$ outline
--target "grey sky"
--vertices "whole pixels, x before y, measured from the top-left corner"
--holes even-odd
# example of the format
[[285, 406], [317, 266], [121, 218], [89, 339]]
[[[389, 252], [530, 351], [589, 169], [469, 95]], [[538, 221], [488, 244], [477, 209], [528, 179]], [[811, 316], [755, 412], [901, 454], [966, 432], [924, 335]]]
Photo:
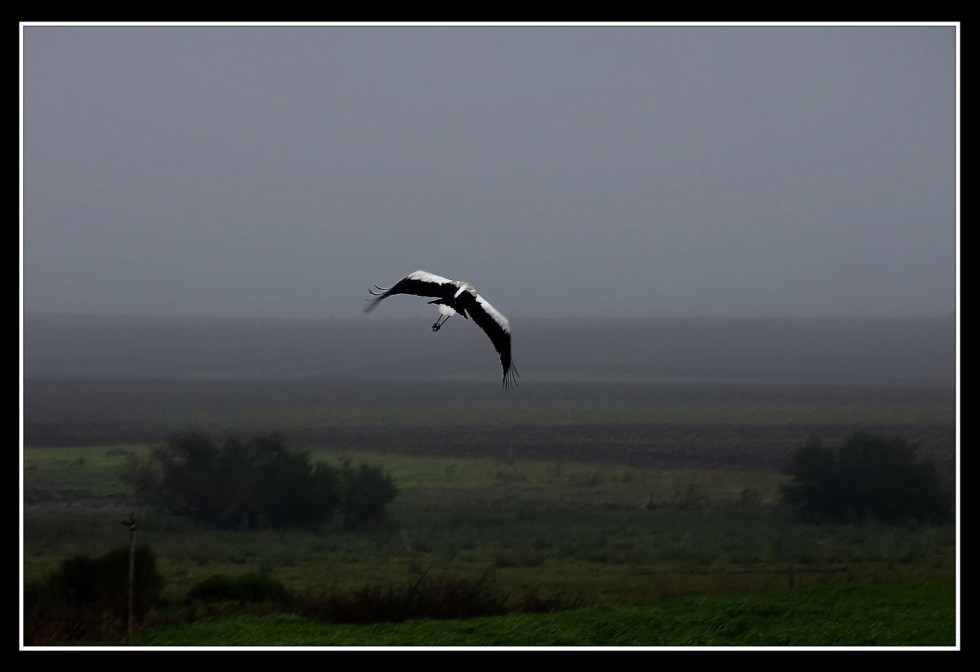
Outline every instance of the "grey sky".
[[[417, 268], [471, 282], [509, 318], [728, 315], [944, 315], [956, 307], [957, 215], [957, 30], [956, 26], [608, 27], [73, 26], [27, 25], [23, 27], [23, 289], [25, 311], [262, 317], [358, 318], [370, 283], [389, 284]], [[389, 301], [371, 317], [431, 316], [420, 300]]]

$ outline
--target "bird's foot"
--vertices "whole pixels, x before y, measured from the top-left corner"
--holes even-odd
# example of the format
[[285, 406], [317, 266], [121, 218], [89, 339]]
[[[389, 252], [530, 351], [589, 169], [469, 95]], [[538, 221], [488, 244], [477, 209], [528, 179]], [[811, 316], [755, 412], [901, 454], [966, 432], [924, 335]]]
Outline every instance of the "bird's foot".
[[432, 331], [435, 332], [439, 331], [441, 329], [441, 325], [439, 324], [433, 324], [432, 327]]

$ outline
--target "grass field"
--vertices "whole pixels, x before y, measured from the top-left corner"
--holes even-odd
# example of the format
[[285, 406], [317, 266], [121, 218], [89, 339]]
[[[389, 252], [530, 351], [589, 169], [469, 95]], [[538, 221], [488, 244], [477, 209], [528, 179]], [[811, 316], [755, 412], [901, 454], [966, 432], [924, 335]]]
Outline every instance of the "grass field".
[[[247, 615], [206, 618], [192, 623], [154, 628], [135, 634], [134, 647], [398, 647], [547, 647], [551, 648], [654, 647], [896, 647], [952, 648], [956, 643], [953, 582], [925, 582], [903, 584], [806, 589], [776, 595], [706, 596], [679, 598], [650, 606], [593, 606], [550, 614], [524, 614], [445, 621], [424, 620], [366, 625], [331, 625], [292, 615]], [[118, 641], [89, 642], [90, 646], [118, 646]]]
[[[832, 443], [858, 430], [902, 437], [915, 443], [949, 486], [956, 479], [956, 393], [937, 321], [735, 323], [720, 341], [716, 323], [640, 325], [640, 331], [672, 354], [643, 356], [626, 340], [606, 363], [589, 354], [574, 375], [558, 374], [558, 362], [591, 340], [636, 338], [634, 325], [583, 325], [573, 344], [547, 349], [548, 325], [531, 325], [529, 348], [544, 368], [522, 367], [526, 384], [509, 396], [469, 373], [464, 379], [415, 382], [428, 361], [394, 372], [389, 379], [337, 380], [356, 347], [395, 347], [362, 326], [339, 324], [291, 331], [280, 325], [226, 323], [217, 332], [196, 320], [179, 325], [135, 318], [113, 322], [114, 331], [86, 319], [65, 334], [62, 320], [31, 324], [24, 389], [23, 498], [23, 567], [25, 581], [40, 580], [73, 554], [101, 555], [128, 542], [120, 520], [136, 510], [139, 542], [152, 546], [165, 581], [164, 602], [138, 633], [142, 645], [459, 646], [948, 646], [955, 641], [956, 526], [804, 525], [781, 506], [779, 494], [791, 453], [812, 435]], [[118, 469], [175, 431], [202, 430], [218, 440], [279, 432], [319, 460], [366, 462], [387, 469], [401, 490], [383, 525], [351, 534], [334, 525], [320, 531], [222, 531], [136, 505]], [[198, 612], [184, 601], [192, 586], [214, 575], [235, 576], [257, 572], [271, 577], [298, 595], [337, 595], [435, 577], [488, 578], [508, 597], [551, 596], [578, 608], [556, 614], [522, 614], [455, 622], [352, 626], [317, 623], [293, 614]], [[315, 350], [325, 337], [340, 345], [311, 369], [331, 374], [305, 376], [299, 362]], [[281, 349], [279, 359], [262, 349], [271, 342]], [[237, 334], [231, 348], [218, 345]]]
[[[952, 582], [956, 572], [955, 533], [951, 526], [905, 529], [872, 524], [811, 526], [796, 523], [778, 505], [778, 487], [786, 478], [778, 473], [723, 469], [656, 469], [606, 463], [374, 454], [357, 455], [366, 462], [384, 465], [403, 489], [383, 526], [358, 533], [262, 530], [248, 533], [213, 530], [179, 518], [139, 509], [140, 540], [153, 546], [167, 581], [165, 598], [176, 607], [193, 585], [211, 576], [263, 572], [297, 593], [344, 594], [366, 587], [416, 581], [421, 575], [476, 578], [488, 576], [508, 595], [558, 596], [585, 605], [652, 605], [684, 595], [780, 594], [806, 588], [922, 581]], [[25, 450], [26, 478], [31, 496], [25, 514], [25, 578], [41, 578], [64, 559], [78, 553], [98, 555], [125, 543], [126, 532], [117, 523], [126, 516], [127, 490], [114, 475], [127, 457], [147, 450], [141, 446], [34, 448]], [[334, 461], [342, 455], [318, 450], [317, 459]]]

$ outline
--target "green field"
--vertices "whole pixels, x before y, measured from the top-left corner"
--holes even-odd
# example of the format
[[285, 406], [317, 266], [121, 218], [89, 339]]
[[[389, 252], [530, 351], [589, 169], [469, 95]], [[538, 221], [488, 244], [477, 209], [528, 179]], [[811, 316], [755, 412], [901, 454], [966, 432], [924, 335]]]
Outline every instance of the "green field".
[[[654, 647], [897, 647], [952, 648], [955, 644], [954, 585], [951, 581], [810, 589], [776, 595], [712, 596], [678, 598], [653, 606], [594, 606], [550, 614], [523, 614], [460, 620], [438, 621], [427, 619], [396, 624], [330, 625], [291, 615], [213, 617], [182, 625], [164, 626], [137, 633], [132, 644], [139, 647], [357, 647], [362, 648], [467, 647], [547, 647], [551, 648]], [[93, 646], [115, 646], [118, 642], [89, 642]]]
[[[656, 605], [683, 595], [780, 595], [809, 588], [954, 580], [956, 567], [955, 533], [950, 525], [909, 529], [868, 524], [811, 526], [795, 522], [778, 506], [778, 487], [786, 477], [772, 472], [724, 469], [635, 467], [621, 464], [494, 458], [458, 458], [370, 453], [357, 458], [386, 467], [403, 489], [386, 522], [378, 528], [355, 533], [263, 530], [249, 533], [212, 530], [187, 520], [139, 509], [140, 540], [153, 546], [166, 581], [165, 599], [178, 606], [192, 585], [214, 575], [267, 574], [297, 593], [344, 594], [366, 587], [412, 582], [422, 575], [476, 578], [489, 576], [506, 594], [556, 596], [584, 605]], [[128, 455], [146, 451], [142, 446], [25, 449], [25, 481], [31, 494], [25, 514], [25, 578], [41, 578], [74, 553], [98, 555], [125, 543], [126, 531], [117, 524], [126, 514], [127, 490], [114, 475]], [[315, 645], [349, 636], [356, 645], [384, 629], [346, 630], [301, 640], [315, 625], [298, 626], [293, 640], [279, 631], [290, 619], [282, 617], [267, 624], [293, 645]], [[187, 633], [186, 645], [207, 642], [214, 632], [202, 624], [146, 634], [148, 646]], [[811, 633], [811, 639], [785, 640], [792, 628], [783, 623], [768, 644], [835, 643], [841, 631]], [[242, 633], [225, 644], [263, 644], [268, 631], [256, 625], [256, 640], [241, 642]], [[873, 643], [878, 634], [854, 630], [852, 645]], [[469, 641], [476, 646], [505, 636], [493, 629]], [[707, 642], [704, 631], [665, 645]], [[395, 641], [413, 631], [408, 625], [393, 629]], [[315, 456], [331, 462], [342, 455], [323, 451]], [[946, 636], [925, 644], [945, 646], [952, 634]], [[373, 643], [380, 645], [393, 641], [386, 634]], [[733, 643], [732, 636], [719, 638], [718, 643]], [[626, 611], [623, 618], [636, 619], [636, 612]], [[593, 637], [579, 644], [603, 642]]]
[[[949, 646], [955, 642], [957, 554], [956, 526], [804, 525], [779, 503], [789, 457], [811, 435], [832, 443], [858, 430], [898, 436], [914, 442], [949, 486], [956, 478], [956, 394], [942, 341], [945, 321], [734, 323], [719, 337], [716, 323], [642, 325], [642, 332], [673, 353], [646, 357], [622, 347], [604, 364], [592, 352], [580, 363], [589, 376], [558, 374], [556, 357], [620, 330], [584, 325], [573, 345], [544, 349], [548, 325], [535, 325], [543, 371], [522, 365], [523, 386], [508, 396], [480, 379], [424, 381], [425, 364], [395, 371], [388, 379], [344, 380], [289, 368], [324, 339], [340, 346], [316, 371], [341, 371], [356, 347], [395, 346], [355, 325], [257, 325], [227, 349], [217, 345], [243, 325], [222, 323], [216, 332], [199, 322], [176, 323], [139, 319], [114, 323], [118, 330], [54, 320], [45, 331], [32, 322], [24, 387], [23, 504], [23, 565], [25, 581], [40, 580], [76, 553], [97, 556], [128, 542], [120, 520], [136, 510], [139, 542], [151, 545], [166, 583], [163, 605], [139, 628], [137, 645], [438, 646]], [[279, 432], [319, 460], [366, 462], [387, 469], [401, 490], [382, 526], [352, 533], [333, 525], [319, 531], [223, 531], [136, 505], [118, 469], [176, 431], [206, 431], [218, 440]], [[214, 575], [236, 576], [256, 572], [273, 578], [298, 595], [335, 595], [416, 581], [423, 576], [489, 580], [515, 601], [533, 594], [577, 607], [555, 614], [520, 614], [455, 622], [350, 626], [313, 622], [290, 613], [231, 615], [189, 607], [184, 598], [195, 584]], [[293, 346], [262, 358], [262, 343]], [[696, 346], [718, 345], [706, 360]], [[131, 340], [163, 331], [165, 339]]]

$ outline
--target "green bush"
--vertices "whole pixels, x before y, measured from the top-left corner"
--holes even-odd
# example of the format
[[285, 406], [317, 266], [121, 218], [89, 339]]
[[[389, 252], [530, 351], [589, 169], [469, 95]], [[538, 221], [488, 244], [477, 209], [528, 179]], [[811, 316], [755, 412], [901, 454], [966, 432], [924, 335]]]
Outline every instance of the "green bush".
[[367, 586], [349, 594], [306, 598], [297, 608], [297, 614], [333, 623], [358, 623], [397, 622], [421, 618], [447, 619], [466, 618], [507, 613], [510, 609], [506, 595], [498, 590], [488, 577], [473, 580], [456, 578], [429, 579], [424, 575], [412, 583], [386, 586]]
[[[29, 643], [37, 639], [74, 639], [93, 636], [117, 635], [128, 620], [130, 548], [126, 545], [95, 558], [83, 555], [77, 555], [62, 561], [56, 570], [46, 578], [24, 585], [24, 622], [25, 642]], [[165, 582], [156, 567], [156, 556], [148, 545], [137, 545], [134, 550], [134, 571], [133, 614], [141, 619], [159, 602]]]
[[298, 601], [293, 610], [299, 615], [333, 623], [362, 623], [399, 622], [415, 619], [467, 619], [513, 612], [538, 613], [554, 612], [582, 606], [582, 600], [561, 595], [542, 596], [536, 591], [528, 592], [515, 600], [499, 589], [489, 575], [474, 579], [455, 577], [432, 578], [423, 573], [415, 582], [385, 586], [367, 586], [348, 594], [320, 596], [307, 596]]
[[392, 479], [379, 467], [364, 464], [354, 467], [348, 460], [344, 460], [338, 473], [339, 491], [339, 508], [342, 518], [344, 529], [348, 530], [374, 524], [383, 518], [387, 505], [398, 495], [398, 490]]
[[397, 494], [397, 488], [391, 478], [379, 468], [362, 465], [354, 467], [347, 460], [338, 467], [312, 462], [309, 452], [290, 448], [282, 435], [258, 436], [244, 442], [232, 437], [219, 446], [205, 433], [185, 433], [171, 436], [165, 445], [154, 447], [146, 461], [130, 459], [120, 473], [120, 477], [135, 488], [137, 495], [151, 503], [178, 514], [190, 516], [216, 526], [229, 529], [288, 528], [317, 529], [330, 521], [336, 512], [340, 512], [345, 530], [375, 522], [384, 516], [387, 505]]
[[[125, 546], [113, 550], [97, 558], [79, 555], [64, 560], [49, 580], [50, 595], [56, 600], [71, 606], [95, 606], [107, 609], [122, 619], [126, 618], [128, 611], [130, 548]], [[148, 545], [140, 544], [134, 548], [134, 613], [138, 616], [145, 615], [158, 600], [165, 581], [156, 568], [156, 557]]]
[[266, 603], [287, 604], [291, 599], [291, 594], [281, 582], [263, 573], [254, 572], [235, 577], [220, 575], [214, 575], [194, 585], [188, 592], [187, 601], [213, 602]]
[[812, 437], [792, 455], [791, 483], [783, 488], [784, 501], [791, 505], [803, 519], [810, 521], [854, 522], [872, 519], [888, 523], [916, 522], [945, 523], [952, 518], [952, 497], [941, 488], [932, 464], [916, 460], [916, 446], [898, 437], [887, 437], [858, 432], [850, 436], [836, 448], [825, 448], [819, 438]]

